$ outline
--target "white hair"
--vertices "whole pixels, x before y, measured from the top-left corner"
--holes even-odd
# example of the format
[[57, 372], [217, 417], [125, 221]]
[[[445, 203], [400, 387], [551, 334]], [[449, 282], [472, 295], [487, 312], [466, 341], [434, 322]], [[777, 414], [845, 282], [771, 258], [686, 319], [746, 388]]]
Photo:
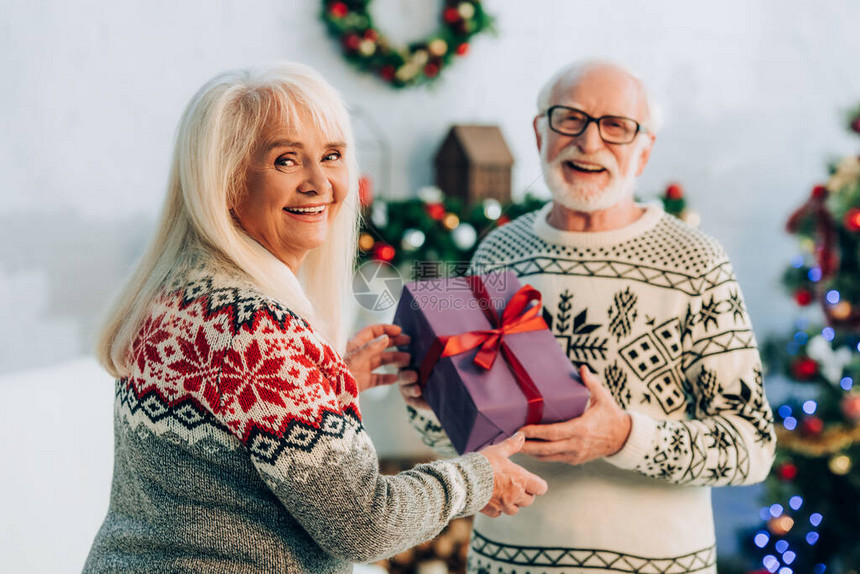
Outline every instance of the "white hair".
[[[178, 127], [164, 206], [155, 234], [109, 312], [97, 341], [96, 354], [102, 365], [116, 378], [128, 375], [131, 346], [150, 307], [173, 269], [190, 255], [201, 252], [237, 270], [255, 286], [313, 324], [342, 353], [346, 338], [346, 320], [351, 276], [355, 263], [359, 216], [356, 153], [348, 111], [339, 94], [312, 68], [294, 63], [281, 63], [267, 66], [229, 71], [212, 78], [194, 95], [184, 111]], [[346, 142], [344, 155], [349, 175], [349, 191], [329, 230], [326, 242], [306, 255], [299, 276], [304, 293], [274, 280], [266, 271], [264, 257], [230, 215], [230, 208], [245, 191], [245, 165], [254, 146], [261, 138], [268, 121], [277, 116], [290, 125], [299, 125], [303, 112], [328, 136]]]
[[543, 85], [538, 94], [537, 101], [537, 114], [544, 118], [550, 104], [553, 91], [560, 82], [565, 79], [578, 79], [592, 69], [603, 67], [612, 67], [625, 72], [639, 83], [646, 102], [647, 118], [642, 124], [651, 134], [656, 134], [662, 126], [662, 110], [640, 77], [631, 69], [623, 65], [604, 60], [588, 60], [569, 64], [559, 70]]

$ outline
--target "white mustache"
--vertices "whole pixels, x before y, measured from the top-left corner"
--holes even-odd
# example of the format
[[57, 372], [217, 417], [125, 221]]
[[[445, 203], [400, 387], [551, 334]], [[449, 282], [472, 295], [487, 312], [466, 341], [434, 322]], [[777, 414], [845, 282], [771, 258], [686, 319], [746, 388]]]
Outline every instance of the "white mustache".
[[581, 161], [597, 165], [607, 170], [613, 176], [617, 175], [617, 164], [613, 155], [608, 151], [590, 155], [581, 154], [575, 147], [569, 147], [562, 150], [556, 158], [552, 162], [555, 167], [559, 167], [562, 163], [570, 161]]

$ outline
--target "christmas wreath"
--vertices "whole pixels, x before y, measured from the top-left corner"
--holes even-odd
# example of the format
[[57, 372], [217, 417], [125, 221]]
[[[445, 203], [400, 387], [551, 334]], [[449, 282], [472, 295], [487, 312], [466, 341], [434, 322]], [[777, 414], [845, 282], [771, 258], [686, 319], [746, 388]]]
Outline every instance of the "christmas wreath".
[[398, 88], [429, 83], [438, 78], [441, 71], [451, 63], [455, 56], [465, 56], [469, 50], [470, 42], [474, 36], [492, 29], [492, 19], [483, 9], [480, 0], [445, 0], [441, 14], [441, 26], [428, 38], [414, 42], [405, 47], [392, 46], [383, 33], [376, 29], [368, 9], [371, 0], [324, 0], [322, 18], [331, 34], [339, 40], [346, 59], [360, 69], [373, 74], [392, 86]]

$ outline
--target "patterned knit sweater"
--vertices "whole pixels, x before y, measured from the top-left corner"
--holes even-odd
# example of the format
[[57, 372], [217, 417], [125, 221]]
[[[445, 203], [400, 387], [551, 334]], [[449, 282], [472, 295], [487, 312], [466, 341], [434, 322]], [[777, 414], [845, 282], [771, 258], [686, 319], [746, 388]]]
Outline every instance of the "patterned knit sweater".
[[115, 423], [115, 467], [108, 514], [88, 557], [84, 572], [351, 573], [351, 562], [371, 561], [394, 554], [435, 536], [451, 518], [476, 512], [487, 504], [493, 488], [493, 472], [486, 458], [478, 454], [420, 466], [395, 476], [380, 476], [375, 450], [361, 424], [356, 382], [337, 353], [315, 333], [308, 323], [234, 274], [216, 270], [210, 261], [181, 274], [159, 295], [134, 344], [131, 375], [116, 382]]
[[[482, 574], [705, 573], [715, 573], [716, 551], [710, 496], [710, 486], [747, 484], [763, 480], [771, 466], [775, 442], [770, 408], [764, 396], [760, 362], [747, 311], [727, 257], [716, 241], [651, 205], [635, 223], [611, 232], [580, 233], [557, 230], [546, 223], [551, 203], [494, 231], [482, 242], [473, 260], [473, 270], [483, 272], [507, 267], [543, 294], [545, 320], [574, 364], [589, 364], [633, 420], [631, 435], [619, 454], [577, 466], [560, 463], [543, 463], [522, 455], [514, 460], [548, 480], [549, 492], [516, 516], [476, 520], [470, 550], [470, 572]], [[410, 417], [428, 444], [443, 451], [447, 439], [430, 412], [410, 409]]]

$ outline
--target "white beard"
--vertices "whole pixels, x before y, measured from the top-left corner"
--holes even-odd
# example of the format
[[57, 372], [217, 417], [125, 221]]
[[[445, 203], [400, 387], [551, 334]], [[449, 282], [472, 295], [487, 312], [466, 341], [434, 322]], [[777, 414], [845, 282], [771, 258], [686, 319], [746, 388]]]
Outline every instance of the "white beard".
[[[553, 199], [563, 206], [573, 211], [590, 212], [608, 209], [627, 197], [632, 197], [635, 186], [635, 164], [631, 164], [628, 174], [620, 174], [615, 157], [608, 151], [604, 151], [594, 156], [586, 156], [580, 153], [574, 148], [566, 148], [550, 163], [546, 155], [547, 149], [546, 145], [540, 152], [542, 170], [545, 182], [552, 193]], [[584, 182], [567, 183], [563, 174], [563, 162], [578, 159], [585, 160], [601, 165], [609, 172], [610, 182], [602, 189]]]

